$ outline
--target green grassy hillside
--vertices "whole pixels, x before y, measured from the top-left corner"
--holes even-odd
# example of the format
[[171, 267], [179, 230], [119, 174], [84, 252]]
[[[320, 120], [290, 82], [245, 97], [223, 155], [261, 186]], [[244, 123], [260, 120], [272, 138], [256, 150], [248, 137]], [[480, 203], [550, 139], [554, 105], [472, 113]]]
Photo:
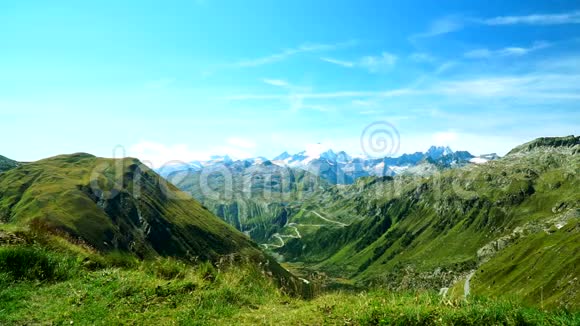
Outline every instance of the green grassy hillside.
[[4, 172], [14, 168], [18, 166], [18, 162], [15, 161], [7, 158], [1, 155], [0, 156], [0, 173]]
[[545, 307], [563, 306], [577, 311], [580, 297], [578, 282], [579, 271], [580, 241], [580, 224], [578, 212], [576, 216], [560, 228], [552, 226], [544, 231], [534, 233], [499, 252], [496, 256], [480, 266], [471, 281], [474, 293], [489, 296], [502, 296], [506, 290], [510, 294], [524, 299], [525, 303]]
[[135, 159], [129, 158], [117, 160], [100, 158], [87, 154], [62, 155], [22, 165], [0, 175], [0, 234], [8, 236], [16, 231], [34, 235], [33, 238], [47, 239], [40, 244], [67, 248], [85, 254], [129, 254], [140, 259], [150, 260], [160, 257], [174, 257], [187, 262], [204, 261], [218, 261], [232, 255], [251, 257], [256, 264], [268, 264], [269, 270], [287, 290], [301, 293], [305, 285], [260, 251], [257, 245], [244, 235], [218, 218], [190, 197], [177, 189]]
[[304, 300], [285, 294], [263, 268], [249, 262], [233, 263], [225, 261], [214, 265], [208, 263], [186, 264], [176, 260], [164, 258], [142, 262], [126, 258], [106, 256], [99, 264], [88, 264], [86, 260], [71, 254], [49, 250], [35, 246], [13, 245], [0, 247], [0, 325], [125, 325], [129, 324], [166, 325], [385, 325], [572, 325], [580, 323], [580, 315], [562, 311], [547, 312], [523, 306], [512, 300], [492, 300], [476, 297], [467, 301], [442, 298], [435, 293], [392, 293], [380, 290], [354, 293], [346, 292], [326, 293], [312, 300]]
[[515, 148], [507, 154], [510, 155], [521, 153], [525, 153], [530, 151], [536, 148], [550, 147], [551, 148], [575, 148], [572, 153], [578, 153], [580, 142], [580, 136], [571, 135], [564, 137], [542, 137], [521, 145]]
[[565, 139], [543, 139], [527, 144], [501, 160], [450, 170], [425, 178], [407, 177], [364, 179], [345, 189], [326, 191], [304, 205], [298, 217], [310, 214], [322, 215], [329, 220], [340, 221], [343, 225], [326, 226], [311, 234], [298, 239], [290, 239], [283, 247], [275, 250], [288, 260], [303, 263], [310, 269], [324, 271], [330, 276], [348, 278], [362, 285], [379, 285], [395, 290], [418, 288], [437, 289], [450, 286], [475, 270], [480, 270], [473, 279], [473, 292], [497, 295], [520, 295], [528, 302], [541, 305], [540, 291], [544, 291], [544, 305], [549, 306], [561, 305], [578, 309], [578, 267], [580, 260], [578, 250], [579, 230], [576, 226], [580, 210], [580, 178], [577, 172], [580, 168], [577, 138], [570, 142]]
[[0, 175], [0, 221], [17, 225], [27, 225], [57, 233], [61, 232], [100, 251], [131, 251], [144, 258], [153, 255], [176, 256], [196, 256], [207, 259], [238, 251], [244, 248], [255, 248], [254, 244], [230, 226], [218, 219], [196, 202], [180, 192], [172, 185], [165, 182], [136, 159], [115, 160], [98, 158], [88, 154], [76, 154], [59, 156], [24, 165]]
[[175, 184], [178, 188], [194, 197], [212, 212], [241, 231], [247, 234], [258, 243], [264, 243], [270, 241], [273, 235], [280, 232], [283, 227], [287, 225], [289, 217], [297, 212], [304, 201], [312, 195], [316, 190], [329, 188], [329, 184], [314, 175], [302, 170], [278, 166], [268, 162], [248, 167], [242, 160], [226, 165], [219, 165], [199, 171], [190, 170], [174, 172], [168, 176], [168, 180]]

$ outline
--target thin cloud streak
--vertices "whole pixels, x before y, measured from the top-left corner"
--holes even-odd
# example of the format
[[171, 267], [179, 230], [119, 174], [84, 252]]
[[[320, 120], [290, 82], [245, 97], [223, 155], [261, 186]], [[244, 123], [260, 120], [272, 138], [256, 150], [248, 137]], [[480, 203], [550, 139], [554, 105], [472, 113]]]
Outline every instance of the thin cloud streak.
[[490, 97], [513, 98], [540, 99], [575, 100], [580, 98], [580, 75], [544, 74], [529, 74], [520, 76], [505, 76], [459, 80], [442, 82], [437, 85], [432, 89], [433, 93], [438, 94], [454, 96], [471, 97]]
[[425, 32], [412, 35], [410, 38], [412, 40], [423, 38], [428, 38], [438, 36], [449, 33], [454, 32], [463, 28], [465, 23], [463, 18], [456, 16], [446, 16], [438, 19], [432, 22], [429, 27]]
[[547, 48], [551, 46], [551, 44], [547, 42], [541, 41], [537, 41], [532, 46], [527, 48], [523, 47], [506, 47], [502, 49], [494, 50], [490, 50], [486, 48], [478, 49], [466, 52], [464, 55], [467, 58], [475, 59], [486, 58], [500, 57], [519, 56], [523, 56], [535, 51]]
[[326, 62], [350, 68], [355, 66], [355, 63], [349, 61], [345, 61], [331, 58], [326, 57], [322, 57], [321, 60]]
[[575, 24], [580, 24], [580, 11], [574, 11], [557, 14], [539, 13], [540, 14], [500, 16], [489, 18], [469, 18], [458, 16], [448, 16], [437, 19], [431, 23], [427, 31], [412, 35], [409, 40], [413, 41], [417, 39], [434, 37], [458, 31], [470, 25], [504, 26], [509, 25], [552, 25]]
[[541, 73], [539, 74], [513, 75], [472, 78], [458, 80], [438, 81], [421, 88], [405, 88], [381, 91], [377, 90], [367, 90], [286, 94], [247, 94], [228, 96], [226, 100], [234, 101], [255, 100], [287, 100], [300, 101], [300, 106], [304, 106], [301, 101], [311, 99], [370, 98], [387, 98], [411, 96], [451, 96], [455, 98], [475, 98], [488, 97], [572, 100], [580, 99], [580, 74], [557, 74]]
[[580, 23], [580, 11], [575, 11], [573, 12], [554, 14], [537, 14], [522, 16], [500, 16], [488, 19], [480, 20], [481, 23], [488, 25], [514, 25], [518, 24], [535, 25], [546, 25], [569, 24], [576, 24]]
[[263, 79], [263, 82], [270, 85], [280, 87], [286, 87], [290, 85], [287, 81], [278, 79], [270, 79], [267, 78]]
[[342, 98], [365, 97], [392, 97], [410, 94], [415, 91], [408, 89], [394, 89], [396, 90], [378, 91], [342, 91], [334, 92], [312, 93], [288, 94], [248, 94], [236, 95], [225, 97], [226, 100], [236, 101], [245, 100], [280, 100], [287, 99], [291, 97], [297, 97], [303, 99], [325, 99]]
[[367, 70], [372, 73], [386, 71], [394, 66], [398, 59], [396, 55], [383, 51], [380, 55], [376, 56], [365, 56], [356, 61], [356, 62], [337, 59], [325, 57], [319, 58], [323, 61], [333, 64], [348, 68], [358, 67], [363, 68]]
[[435, 57], [427, 53], [421, 52], [414, 52], [416, 53], [412, 53], [409, 57], [412, 61], [419, 62], [421, 63], [422, 62], [432, 63], [437, 61]]
[[258, 58], [239, 61], [231, 65], [238, 67], [254, 67], [272, 63], [282, 61], [296, 55], [305, 53], [330, 51], [342, 48], [354, 46], [358, 41], [352, 40], [350, 41], [342, 42], [331, 44], [310, 43], [306, 43], [294, 48], [287, 49], [281, 52]]

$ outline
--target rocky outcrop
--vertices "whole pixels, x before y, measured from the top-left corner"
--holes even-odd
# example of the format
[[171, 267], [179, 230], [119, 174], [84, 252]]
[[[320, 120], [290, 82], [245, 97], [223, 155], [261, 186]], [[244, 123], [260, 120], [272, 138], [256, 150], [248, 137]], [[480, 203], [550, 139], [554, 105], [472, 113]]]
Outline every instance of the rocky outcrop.
[[564, 137], [544, 137], [536, 139], [532, 141], [519, 146], [510, 151], [507, 155], [511, 155], [519, 153], [528, 152], [535, 149], [544, 147], [549, 148], [560, 148], [564, 147], [571, 148], [573, 152], [577, 152], [580, 147], [580, 136], [571, 135]]

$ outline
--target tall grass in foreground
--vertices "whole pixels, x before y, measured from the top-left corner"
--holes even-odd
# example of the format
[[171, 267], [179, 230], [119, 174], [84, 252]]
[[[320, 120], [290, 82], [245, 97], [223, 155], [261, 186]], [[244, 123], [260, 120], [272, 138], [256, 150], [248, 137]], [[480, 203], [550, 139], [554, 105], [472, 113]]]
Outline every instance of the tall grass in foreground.
[[76, 262], [73, 258], [53, 253], [41, 248], [32, 246], [12, 246], [8, 247], [0, 247], [0, 274], [3, 274], [4, 279], [12, 280], [45, 281], [62, 281], [67, 279], [73, 275], [78, 270]]
[[378, 290], [358, 293], [332, 292], [308, 301], [287, 296], [277, 289], [268, 275], [254, 265], [242, 264], [217, 267], [208, 262], [191, 265], [172, 259], [140, 261], [124, 253], [78, 257], [34, 247], [12, 246], [0, 248], [0, 325], [42, 324], [99, 324], [104, 325], [139, 324], [227, 325], [231, 324], [322, 325], [545, 325], [580, 325], [580, 315], [561, 311], [547, 312], [520, 306], [517, 302], [477, 298], [467, 301], [450, 301], [431, 293], [392, 293]]

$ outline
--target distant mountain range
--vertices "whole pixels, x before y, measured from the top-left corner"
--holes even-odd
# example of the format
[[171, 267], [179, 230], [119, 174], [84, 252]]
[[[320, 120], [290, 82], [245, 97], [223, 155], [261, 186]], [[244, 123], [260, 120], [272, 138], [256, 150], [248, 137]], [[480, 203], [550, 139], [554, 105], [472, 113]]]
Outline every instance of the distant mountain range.
[[158, 172], [173, 184], [199, 201], [215, 214], [259, 242], [265, 242], [287, 225], [289, 216], [295, 215], [300, 209], [303, 203], [319, 192], [329, 189], [335, 185], [347, 185], [355, 183], [357, 179], [365, 177], [392, 177], [398, 175], [423, 176], [430, 175], [442, 170], [472, 164], [480, 164], [499, 157], [494, 154], [476, 157], [465, 151], [454, 152], [451, 148], [433, 146], [423, 153], [405, 154], [399, 157], [387, 157], [380, 159], [353, 157], [343, 151], [328, 150], [315, 153], [304, 151], [291, 155], [287, 151], [270, 160], [264, 157], [235, 160], [228, 156], [215, 156], [207, 161], [196, 161], [185, 164], [168, 166]]
[[449, 146], [432, 146], [425, 152], [418, 152], [410, 154], [404, 154], [398, 157], [370, 158], [354, 157], [343, 151], [336, 152], [331, 149], [318, 153], [309, 153], [305, 150], [295, 154], [290, 154], [286, 151], [270, 160], [264, 157], [259, 157], [235, 160], [228, 156], [213, 156], [209, 161], [193, 161], [186, 164], [168, 165], [156, 171], [166, 178], [176, 171], [199, 171], [217, 166], [229, 167], [240, 162], [246, 167], [272, 164], [283, 167], [300, 169], [311, 173], [332, 184], [351, 184], [358, 178], [368, 176], [392, 176], [400, 174], [421, 174], [433, 172], [440, 168], [447, 168], [465, 165], [470, 163], [481, 164], [500, 157], [494, 153], [477, 157], [466, 151], [453, 151]]

